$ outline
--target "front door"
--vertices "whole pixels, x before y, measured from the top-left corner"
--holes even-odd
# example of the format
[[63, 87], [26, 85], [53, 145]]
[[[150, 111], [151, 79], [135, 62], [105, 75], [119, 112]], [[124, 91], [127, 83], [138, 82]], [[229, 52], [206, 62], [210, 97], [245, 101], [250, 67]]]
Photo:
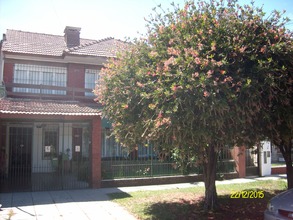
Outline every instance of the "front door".
[[30, 190], [31, 186], [31, 168], [32, 134], [32, 127], [10, 127], [9, 132], [9, 174], [10, 186], [14, 190]]
[[83, 186], [88, 187], [89, 173], [89, 160], [87, 156], [86, 155], [86, 149], [83, 138], [83, 128], [79, 127], [73, 127], [72, 130], [72, 171], [75, 176], [80, 184], [79, 188]]

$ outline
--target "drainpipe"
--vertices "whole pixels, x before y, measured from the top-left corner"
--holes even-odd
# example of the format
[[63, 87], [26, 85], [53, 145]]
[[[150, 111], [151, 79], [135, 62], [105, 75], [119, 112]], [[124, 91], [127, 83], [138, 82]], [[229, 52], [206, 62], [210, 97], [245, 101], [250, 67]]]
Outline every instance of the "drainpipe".
[[2, 47], [3, 43], [6, 39], [6, 35], [4, 34], [3, 33], [3, 38], [0, 42], [0, 82], [2, 85], [3, 79], [4, 63], [4, 55], [2, 51]]
[[4, 68], [4, 56], [2, 50], [0, 52], [0, 82], [2, 85], [3, 81], [3, 76], [4, 72], [3, 74]]

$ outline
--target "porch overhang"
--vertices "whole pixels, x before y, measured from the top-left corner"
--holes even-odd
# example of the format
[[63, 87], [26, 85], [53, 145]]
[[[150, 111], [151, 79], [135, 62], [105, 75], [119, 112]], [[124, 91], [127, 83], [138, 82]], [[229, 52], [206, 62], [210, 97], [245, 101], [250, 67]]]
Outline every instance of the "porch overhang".
[[0, 100], [0, 118], [5, 118], [5, 115], [33, 115], [38, 116], [36, 115], [45, 116], [101, 116], [101, 113], [99, 109], [97, 104], [90, 104], [73, 101], [40, 100], [24, 99], [19, 99], [5, 98]]

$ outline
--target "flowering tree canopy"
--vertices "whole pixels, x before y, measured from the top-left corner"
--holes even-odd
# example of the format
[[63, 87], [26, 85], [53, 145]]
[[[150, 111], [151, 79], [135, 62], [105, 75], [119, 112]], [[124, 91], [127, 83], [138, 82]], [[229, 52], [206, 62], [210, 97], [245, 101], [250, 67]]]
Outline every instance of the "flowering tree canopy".
[[102, 72], [102, 79], [96, 89], [98, 100], [104, 105], [103, 112], [113, 123], [113, 130], [116, 138], [127, 146], [134, 146], [138, 143], [151, 142], [158, 148], [162, 150], [181, 149], [196, 158], [204, 168], [204, 178], [206, 190], [205, 205], [207, 209], [215, 208], [217, 195], [215, 186], [217, 153], [226, 145], [243, 145], [250, 146], [265, 138], [274, 136], [276, 141], [280, 143], [282, 136], [275, 126], [276, 122], [287, 130], [287, 136], [292, 138], [292, 84], [293, 56], [292, 33], [285, 28], [286, 19], [282, 20], [280, 12], [273, 12], [269, 15], [265, 14], [262, 9], [251, 5], [240, 6], [236, 0], [224, 1], [216, 1], [212, 0], [208, 2], [187, 2], [183, 9], [173, 5], [175, 10], [160, 13], [156, 11], [147, 21], [148, 32], [146, 37], [135, 41], [129, 46], [129, 50], [122, 52], [117, 59], [110, 60]]

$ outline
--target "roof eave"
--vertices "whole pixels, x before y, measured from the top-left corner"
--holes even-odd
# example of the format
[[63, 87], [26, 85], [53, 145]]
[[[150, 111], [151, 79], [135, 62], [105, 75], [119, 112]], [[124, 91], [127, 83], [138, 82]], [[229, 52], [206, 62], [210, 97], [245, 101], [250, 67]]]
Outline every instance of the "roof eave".
[[46, 61], [57, 62], [61, 62], [63, 58], [63, 56], [47, 55], [43, 55], [27, 53], [22, 53], [7, 51], [3, 51], [3, 57], [7, 59], [16, 59], [23, 60]]
[[79, 55], [63, 53], [62, 56], [39, 55], [37, 54], [20, 53], [10, 52], [4, 51], [3, 56], [4, 59], [8, 59], [27, 60], [25, 61], [30, 60], [43, 62], [47, 62], [68, 63], [79, 63], [91, 65], [105, 65], [106, 62], [107, 64], [108, 57], [83, 55]]
[[68, 63], [79, 63], [93, 65], [102, 65], [104, 66], [107, 62], [108, 61], [108, 57], [99, 56], [83, 55], [72, 54], [68, 53], [64, 53], [64, 61]]
[[0, 114], [6, 114], [29, 115], [48, 115], [65, 116], [100, 116], [102, 115], [101, 112], [93, 113], [77, 113], [55, 112], [36, 112], [14, 111], [8, 111], [2, 110], [1, 109]]

